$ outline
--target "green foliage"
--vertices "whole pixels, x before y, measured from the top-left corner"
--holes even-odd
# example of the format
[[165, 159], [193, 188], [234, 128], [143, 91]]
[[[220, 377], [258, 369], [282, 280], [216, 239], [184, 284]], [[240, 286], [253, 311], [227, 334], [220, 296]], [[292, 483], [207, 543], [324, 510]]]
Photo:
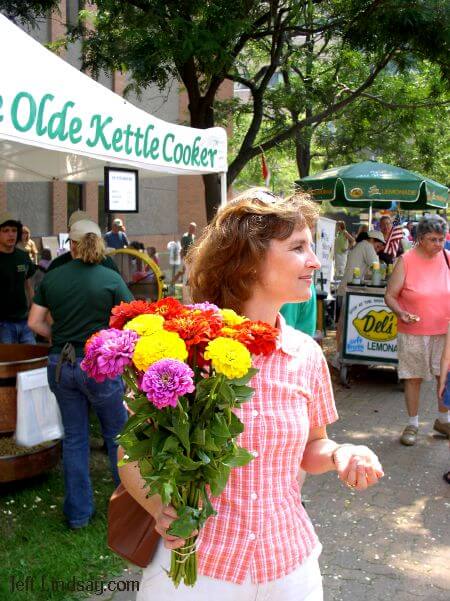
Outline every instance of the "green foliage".
[[0, 11], [12, 20], [21, 22], [23, 24], [29, 24], [33, 27], [37, 26], [39, 19], [48, 16], [52, 10], [59, 11], [60, 2], [57, 0], [0, 0]]

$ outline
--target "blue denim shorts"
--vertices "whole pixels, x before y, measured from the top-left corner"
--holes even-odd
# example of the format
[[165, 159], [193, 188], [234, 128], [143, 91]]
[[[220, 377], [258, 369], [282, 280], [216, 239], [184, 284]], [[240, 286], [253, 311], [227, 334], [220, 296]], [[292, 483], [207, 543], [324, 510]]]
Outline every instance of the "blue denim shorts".
[[443, 397], [443, 403], [446, 407], [450, 409], [450, 372], [448, 372], [447, 377], [446, 384]]

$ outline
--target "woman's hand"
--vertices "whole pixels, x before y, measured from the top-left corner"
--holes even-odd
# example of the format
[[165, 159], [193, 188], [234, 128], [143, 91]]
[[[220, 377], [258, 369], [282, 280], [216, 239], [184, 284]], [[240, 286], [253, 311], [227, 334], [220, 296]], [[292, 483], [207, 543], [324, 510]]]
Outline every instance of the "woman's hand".
[[350, 487], [359, 490], [364, 490], [377, 483], [384, 474], [382, 467], [377, 457], [368, 447], [349, 444], [345, 444], [337, 447], [333, 454], [333, 458], [339, 478]]
[[441, 401], [442, 400], [444, 393], [446, 385], [447, 379], [447, 373], [443, 374], [441, 372], [438, 389], [438, 397]]
[[[186, 542], [184, 539], [168, 534], [167, 531], [170, 527], [173, 521], [178, 517], [175, 508], [171, 505], [163, 505], [161, 503], [160, 507], [153, 515], [156, 522], [155, 529], [161, 536], [164, 541], [164, 546], [169, 549], [176, 549], [182, 547]], [[192, 534], [192, 537], [199, 533], [196, 529]]]
[[420, 321], [420, 317], [416, 315], [412, 314], [409, 313], [405, 311], [402, 311], [398, 313], [398, 318], [405, 323], [413, 323], [418, 322]]

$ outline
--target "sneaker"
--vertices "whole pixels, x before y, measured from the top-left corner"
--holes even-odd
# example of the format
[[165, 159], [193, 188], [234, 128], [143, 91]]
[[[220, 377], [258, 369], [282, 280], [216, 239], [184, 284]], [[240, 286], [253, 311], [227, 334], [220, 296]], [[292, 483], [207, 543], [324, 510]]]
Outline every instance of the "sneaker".
[[400, 438], [401, 445], [402, 444], [406, 446], [411, 446], [415, 444], [417, 438], [418, 428], [414, 426], [410, 425], [407, 425], [404, 430]]
[[448, 438], [450, 438], [450, 423], [441, 422], [439, 419], [436, 419], [434, 423], [434, 430], [435, 430], [441, 434], [442, 434]]

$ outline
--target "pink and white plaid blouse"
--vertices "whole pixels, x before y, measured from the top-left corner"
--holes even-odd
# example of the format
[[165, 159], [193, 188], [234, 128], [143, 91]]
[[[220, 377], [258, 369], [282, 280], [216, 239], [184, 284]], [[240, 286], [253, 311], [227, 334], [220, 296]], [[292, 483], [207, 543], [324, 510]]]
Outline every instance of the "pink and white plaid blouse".
[[199, 534], [198, 559], [199, 573], [211, 577], [242, 584], [249, 571], [253, 582], [264, 583], [283, 577], [293, 571], [309, 557], [319, 544], [318, 538], [302, 504], [297, 478], [310, 428], [326, 425], [337, 419], [328, 367], [320, 347], [308, 336], [286, 325], [284, 319], [279, 315], [280, 346], [271, 356], [254, 356], [253, 365], [260, 370], [249, 384], [257, 390], [251, 401], [245, 403], [235, 412], [245, 425], [245, 430], [237, 442], [256, 456], [247, 466], [233, 469], [228, 483], [223, 493], [212, 501], [218, 515], [209, 519]]

